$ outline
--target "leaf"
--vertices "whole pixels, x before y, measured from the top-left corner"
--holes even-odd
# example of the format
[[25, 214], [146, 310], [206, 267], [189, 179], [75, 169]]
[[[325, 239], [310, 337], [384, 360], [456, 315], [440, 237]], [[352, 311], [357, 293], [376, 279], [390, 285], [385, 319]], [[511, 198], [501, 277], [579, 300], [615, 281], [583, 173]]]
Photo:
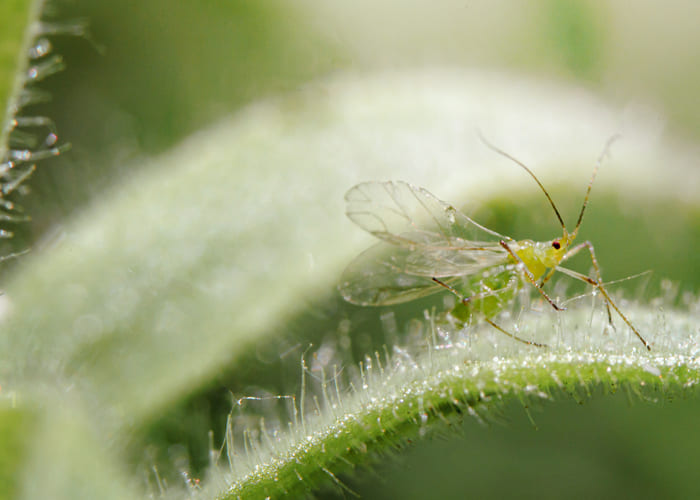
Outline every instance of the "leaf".
[[[633, 397], [659, 401], [696, 393], [700, 377], [700, 366], [694, 353], [683, 348], [687, 341], [697, 347], [696, 320], [688, 316], [673, 317], [678, 327], [666, 342], [681, 341], [678, 346], [649, 355], [642, 349], [629, 348], [619, 353], [607, 352], [595, 344], [600, 340], [596, 325], [587, 332], [586, 347], [567, 347], [546, 351], [509, 344], [505, 337], [494, 337], [485, 329], [470, 331], [468, 345], [430, 346], [431, 352], [415, 358], [397, 354], [388, 359], [368, 360], [359, 384], [339, 390], [329, 378], [319, 390], [320, 409], [285, 432], [272, 434], [261, 429], [262, 436], [245, 447], [255, 451], [255, 462], [242, 460], [232, 451], [231, 473], [223, 475], [232, 485], [216, 498], [265, 498], [308, 493], [322, 483], [336, 483], [337, 489], [353, 491], [341, 481], [359, 467], [378, 464], [383, 456], [402, 448], [417, 438], [459, 428], [464, 417], [489, 422], [511, 401], [517, 401], [527, 408], [540, 401], [573, 398], [579, 401], [589, 398], [591, 394], [607, 394], [623, 390]], [[585, 327], [587, 313], [578, 308], [569, 315], [565, 331]], [[478, 471], [462, 471], [476, 480]]]
[[[423, 70], [360, 76], [343, 75], [311, 85], [299, 94], [257, 103], [226, 121], [204, 128], [182, 144], [154, 158], [137, 162], [129, 177], [68, 222], [55, 239], [37, 246], [5, 288], [6, 311], [0, 341], [0, 373], [4, 394], [13, 391], [23, 409], [37, 407], [47, 418], [35, 433], [39, 441], [25, 483], [43, 474], [59, 479], [86, 476], [117, 496], [131, 497], [131, 484], [118, 469], [128, 467], [127, 442], [143, 455], [152, 443], [138, 438], [164, 414], [175, 413], [183, 399], [208, 392], [226, 369], [237, 394], [256, 383], [274, 396], [285, 395], [278, 387], [299, 382], [286, 377], [285, 362], [298, 369], [299, 357], [309, 343], [320, 344], [350, 372], [356, 359], [341, 347], [344, 341], [371, 358], [374, 351], [362, 345], [362, 337], [390, 335], [392, 329], [364, 328], [357, 311], [340, 308], [332, 298], [341, 270], [368, 242], [343, 216], [342, 193], [350, 186], [368, 179], [407, 179], [455, 203], [506, 193], [529, 189], [524, 181], [482, 148], [468, 132], [478, 124], [493, 141], [536, 164], [543, 179], [562, 178], [580, 187], [573, 173], [593, 162], [609, 134], [619, 128], [617, 114], [579, 92], [491, 73]], [[628, 366], [618, 357], [586, 358], [589, 336], [563, 329], [572, 352], [568, 359], [515, 357], [511, 365], [468, 364], [458, 357], [444, 359], [460, 368], [444, 384], [452, 368], [440, 367], [413, 352], [400, 353], [408, 339], [402, 324], [393, 343], [404, 360], [395, 371], [374, 369], [369, 389], [341, 394], [344, 412], [361, 423], [333, 440], [333, 411], [315, 418], [306, 400], [304, 421], [314, 433], [313, 442], [304, 443], [304, 426], [293, 429], [288, 448], [278, 446], [276, 454], [309, 443], [302, 478], [342, 483], [343, 459], [366, 464], [365, 449], [383, 453], [432, 427], [432, 421], [459, 415], [456, 410], [482, 412], [480, 389], [486, 396], [528, 398], [528, 382], [545, 392], [565, 391], [568, 384], [584, 393], [599, 380], [608, 388], [618, 376], [633, 390], [643, 382], [653, 390], [671, 380], [676, 387], [696, 381], [692, 357], [666, 366], [663, 359]], [[622, 144], [590, 202], [594, 208], [597, 192], [619, 186], [653, 206], [653, 196], [694, 196], [692, 161], [675, 158], [669, 147], [634, 122], [627, 125], [627, 145]], [[425, 405], [364, 407], [361, 399], [367, 396], [394, 398], [413, 388]], [[638, 314], [658, 344], [663, 339], [655, 305]], [[556, 137], [549, 124], [533, 121], [532, 107], [556, 117]], [[267, 479], [251, 477], [242, 487], [271, 492]], [[282, 486], [292, 490], [300, 485], [293, 467]], [[424, 307], [415, 305], [403, 313], [420, 319]], [[564, 377], [564, 390], [553, 379], [550, 365]], [[69, 498], [75, 493], [59, 480], [55, 486]], [[376, 418], [386, 418], [393, 434], [384, 433]], [[468, 388], [471, 395], [453, 398], [449, 391]], [[206, 436], [208, 422], [188, 431]], [[615, 337], [613, 351], [632, 347]], [[518, 354], [501, 347], [490, 353], [501, 356]], [[501, 374], [512, 375], [515, 386], [504, 384]], [[214, 477], [206, 486], [218, 491], [220, 484]], [[411, 372], [408, 379], [397, 377], [401, 367]], [[659, 176], [660, 157], [670, 166]], [[317, 315], [319, 323], [295, 321]], [[631, 224], [622, 218], [617, 234]], [[253, 451], [248, 459], [266, 465]], [[577, 169], [563, 169], [562, 158]], [[464, 370], [483, 367], [476, 375]], [[421, 386], [423, 374], [432, 385]], [[651, 244], [646, 230], [642, 244]], [[420, 423], [427, 414], [429, 428]]]
[[0, 131], [0, 159], [5, 157], [10, 118], [14, 113], [10, 105], [10, 101], [16, 94], [24, 83], [23, 78], [23, 72], [27, 64], [25, 34], [32, 22], [37, 19], [37, 8], [30, 14], [30, 10], [42, 2], [33, 2], [29, 0], [10, 0], [0, 4], [0, 17], [2, 24], [0, 31], [0, 109], [3, 113], [2, 127]]

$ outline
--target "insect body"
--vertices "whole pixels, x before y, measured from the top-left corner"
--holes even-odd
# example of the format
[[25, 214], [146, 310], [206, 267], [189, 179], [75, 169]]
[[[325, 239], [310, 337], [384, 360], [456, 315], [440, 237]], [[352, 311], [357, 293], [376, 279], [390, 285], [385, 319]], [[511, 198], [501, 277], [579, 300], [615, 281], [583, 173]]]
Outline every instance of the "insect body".
[[[598, 168], [609, 147], [610, 141], [595, 166], [574, 231], [569, 233], [551, 197], [531, 170], [515, 158], [487, 143], [489, 147], [513, 161], [529, 173], [541, 188], [551, 205], [562, 228], [562, 235], [549, 241], [515, 240], [484, 227], [424, 189], [402, 181], [368, 182], [355, 185], [345, 195], [347, 217], [381, 241], [358, 256], [344, 272], [338, 289], [345, 300], [358, 305], [378, 306], [402, 303], [444, 290], [452, 292], [459, 300], [450, 315], [465, 323], [476, 313], [496, 329], [517, 340], [536, 346], [544, 345], [518, 338], [492, 321], [522, 286], [532, 286], [555, 310], [563, 310], [543, 289], [556, 270], [596, 287], [605, 300], [609, 321], [612, 325], [610, 308], [614, 309], [649, 351], [651, 347], [611, 299], [602, 280], [593, 245], [588, 241], [573, 245], [581, 224]], [[595, 271], [595, 279], [559, 265], [582, 250], [588, 251]]]

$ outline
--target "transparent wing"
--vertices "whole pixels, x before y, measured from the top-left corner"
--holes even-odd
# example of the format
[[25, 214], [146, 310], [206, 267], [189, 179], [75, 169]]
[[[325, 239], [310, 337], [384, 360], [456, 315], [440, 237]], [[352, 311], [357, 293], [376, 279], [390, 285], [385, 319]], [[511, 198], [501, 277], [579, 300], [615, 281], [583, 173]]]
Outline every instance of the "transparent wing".
[[416, 249], [451, 250], [478, 248], [493, 246], [498, 239], [511, 239], [484, 227], [457, 210], [451, 205], [437, 198], [426, 190], [402, 181], [390, 181], [386, 182], [368, 182], [359, 184], [350, 189], [345, 195], [347, 216], [359, 226], [378, 238], [394, 245], [411, 247]]
[[512, 240], [480, 225], [451, 206], [435, 197], [426, 190], [401, 181], [359, 183], [345, 194], [346, 212], [351, 220], [382, 241], [358, 256], [344, 271], [339, 289], [346, 301], [361, 305], [390, 305], [415, 299], [445, 289], [430, 278], [437, 278], [451, 286], [458, 286], [463, 277], [481, 272], [485, 268], [504, 263], [507, 259], [507, 252], [496, 242], [501, 239]]
[[501, 264], [506, 260], [506, 253], [499, 247], [476, 250], [417, 249], [404, 246], [396, 246], [381, 242], [371, 247], [353, 260], [344, 271], [339, 288], [340, 293], [347, 301], [360, 305], [389, 305], [413, 300], [446, 289], [433, 281], [433, 277], [438, 278], [444, 283], [459, 289], [463, 277], [480, 272], [485, 268]]
[[[438, 292], [445, 289], [433, 281], [429, 275], [411, 274], [405, 272], [406, 261], [410, 252], [407, 248], [398, 248], [385, 243], [377, 243], [355, 258], [348, 266], [343, 273], [339, 287], [339, 291], [346, 301], [359, 305], [370, 305], [374, 306], [395, 304], [412, 300]], [[444, 280], [451, 286], [457, 284], [458, 278], [454, 277], [449, 277]]]

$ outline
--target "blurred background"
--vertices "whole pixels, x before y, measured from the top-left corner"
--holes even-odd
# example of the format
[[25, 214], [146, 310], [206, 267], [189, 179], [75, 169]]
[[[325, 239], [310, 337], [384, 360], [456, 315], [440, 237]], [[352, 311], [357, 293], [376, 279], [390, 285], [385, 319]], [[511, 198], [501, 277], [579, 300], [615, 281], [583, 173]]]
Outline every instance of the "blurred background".
[[[70, 218], [87, 211], [108, 192], [130, 178], [146, 159], [169, 150], [188, 136], [266, 97], [296, 95], [307, 83], [346, 73], [359, 75], [434, 67], [500, 71], [533, 81], [552, 82], [596, 95], [615, 110], [633, 106], [649, 110], [667, 138], [682, 150], [689, 168], [700, 168], [700, 65], [699, 2], [676, 0], [662, 4], [651, 1], [418, 1], [298, 2], [254, 1], [115, 1], [63, 0], [51, 3], [47, 20], [86, 22], [88, 37], [53, 37], [56, 52], [62, 54], [69, 69], [39, 84], [53, 95], [52, 101], [26, 109], [25, 113], [52, 116], [63, 140], [72, 143], [71, 152], [40, 166], [30, 183], [34, 194], [21, 201], [34, 220], [17, 228], [18, 236], [10, 243], [19, 249], [45, 239]], [[422, 442], [372, 472], [346, 479], [363, 498], [462, 498], [467, 490], [472, 496], [569, 497], [690, 497], [700, 493], [691, 473], [700, 449], [694, 428], [700, 405], [697, 399], [652, 405], [619, 394], [578, 404], [566, 400], [534, 411], [535, 427], [518, 403], [507, 407], [500, 423], [484, 428], [468, 420], [459, 439], [452, 434]], [[695, 292], [700, 281], [700, 204], [676, 200], [672, 191], [650, 200], [609, 191], [596, 192], [586, 232], [597, 245], [599, 259], [618, 278], [653, 268], [657, 290], [662, 277], [688, 292]], [[183, 394], [165, 419], [149, 423], [142, 432], [152, 451], [167, 457], [172, 448], [184, 444], [196, 475], [207, 462], [207, 432], [212, 428], [219, 438], [230, 407], [229, 388], [245, 389], [252, 380], [273, 392], [290, 389], [248, 367], [234, 367], [194, 393]], [[533, 238], [548, 238], [552, 228], [551, 213], [541, 220], [542, 195], [531, 190], [516, 199], [504, 196], [483, 207], [481, 222], [500, 232], [517, 236], [527, 226]], [[333, 330], [342, 316], [332, 290], [325, 290], [309, 304], [301, 304], [291, 323], [293, 332]], [[587, 172], [577, 192], [558, 192], [565, 214], [577, 212]], [[356, 313], [355, 323], [378, 324], [377, 312]], [[384, 337], [359, 345], [357, 354], [380, 347]], [[138, 446], [132, 461], [139, 463], [143, 451]], [[688, 178], [697, 179], [697, 171], [687, 171]], [[641, 285], [624, 283], [633, 292]], [[603, 142], [589, 157], [597, 158]], [[658, 165], [660, 178], [668, 165]]]
[[[195, 131], [262, 97], [293, 91], [309, 80], [345, 71], [366, 72], [419, 67], [456, 67], [505, 70], [522, 75], [566, 83], [593, 92], [617, 108], [638, 102], [660, 112], [673, 135], [694, 142], [700, 137], [700, 99], [698, 95], [700, 45], [693, 36], [700, 7], [693, 2], [675, 1], [662, 6], [652, 1], [636, 2], [632, 11], [625, 2], [543, 0], [532, 2], [443, 1], [436, 5], [428, 2], [357, 2], [342, 5], [320, 2], [206, 2], [119, 2], [101, 3], [62, 0], [50, 4], [49, 14], [86, 23], [90, 38], [54, 37], [55, 52], [62, 54], [70, 69], [44, 82], [54, 96], [52, 103], [30, 111], [54, 116], [63, 137], [74, 145], [72, 154], [56, 161], [61, 165], [38, 172], [33, 181], [34, 189], [43, 192], [29, 203], [46, 203], [51, 218], [75, 209], [121, 177], [136, 157], [161, 152]], [[35, 224], [41, 229], [50, 223], [35, 214]]]

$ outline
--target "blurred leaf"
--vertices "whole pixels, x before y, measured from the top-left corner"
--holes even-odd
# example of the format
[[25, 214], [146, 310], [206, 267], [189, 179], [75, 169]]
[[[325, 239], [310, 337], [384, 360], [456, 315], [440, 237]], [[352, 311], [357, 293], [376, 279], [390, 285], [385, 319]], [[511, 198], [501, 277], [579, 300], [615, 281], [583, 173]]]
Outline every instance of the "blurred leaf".
[[558, 0], [550, 0], [545, 3], [544, 12], [547, 18], [548, 30], [544, 29], [545, 35], [549, 32], [550, 37], [543, 46], [562, 57], [562, 65], [566, 68], [578, 79], [583, 80], [598, 81], [603, 74], [605, 62], [604, 49], [608, 44], [604, 31], [600, 25], [609, 18], [609, 14], [605, 12], [601, 4], [593, 4], [589, 2], [565, 2]]
[[247, 103], [276, 93], [294, 91], [302, 83], [333, 68], [341, 52], [307, 23], [304, 13], [297, 5], [278, 0], [209, 1], [201, 3], [154, 0], [147, 2], [96, 2], [89, 0], [75, 0], [61, 12], [60, 20], [89, 19], [89, 37], [53, 37], [56, 49], [64, 58], [69, 70], [53, 77], [47, 84], [53, 96], [52, 102], [39, 107], [38, 111], [55, 119], [62, 136], [73, 145], [72, 155], [57, 159], [51, 168], [39, 169], [31, 182], [37, 195], [27, 207], [35, 217], [30, 228], [36, 236], [83, 205], [101, 197], [104, 192], [142, 167], [140, 157], [167, 150], [187, 136], [229, 115]]
[[[36, 424], [35, 419], [36, 415], [29, 411], [10, 406], [9, 401], [4, 401], [0, 411], [0, 442], [4, 443], [0, 451], [0, 498], [17, 498], [22, 485], [21, 479], [26, 468], [26, 461], [28, 453], [28, 448], [33, 441]], [[13, 398], [13, 394], [2, 395], [9, 400]]]
[[[344, 318], [350, 318], [349, 346], [359, 343], [358, 358], [384, 342], [380, 325], [362, 327], [358, 314], [379, 315], [329, 300], [343, 266], [369, 241], [343, 217], [342, 193], [356, 182], [370, 178], [404, 178], [425, 186], [454, 203], [477, 196], [484, 201], [500, 192], [537, 191], [530, 180], [463, 131], [479, 126], [498, 143], [515, 140], [508, 130], [520, 130], [518, 156], [539, 155], [537, 173], [543, 180], [562, 179], [583, 186], [611, 126], [605, 113], [579, 120], [595, 106], [563, 90], [532, 85], [532, 98], [525, 107], [519, 104], [523, 86], [494, 74], [451, 72], [410, 72], [359, 79], [339, 78], [309, 86], [303, 93], [258, 104], [231, 119], [196, 135], [142, 167], [121, 186], [66, 227], [57, 240], [29, 256], [6, 290], [11, 312], [3, 325], [1, 377], [21, 394], [36, 385], [50, 392], [76, 391], [79, 404], [76, 415], [90, 415], [99, 434], [120, 436], [143, 455], [149, 446], [170, 446], [175, 443], [132, 442], [190, 396], [211, 388], [228, 366], [226, 386], [240, 393], [255, 384], [274, 395], [299, 382], [298, 376], [286, 376], [290, 366], [298, 373], [299, 357], [309, 343], [325, 346], [337, 365], [351, 365], [357, 360], [339, 332]], [[636, 181], [623, 184], [631, 196], [652, 184], [661, 197], [663, 185], [676, 186], [695, 175], [678, 161], [678, 174], [668, 168], [663, 179], [638, 174], [655, 171], [655, 156], [670, 154], [661, 141], [651, 142], [643, 124], [634, 123], [594, 192], [603, 191], [611, 178], [626, 179], [631, 164], [637, 173]], [[552, 106], [561, 122], [557, 138], [532, 124], [530, 109]], [[490, 95], [500, 108], [481, 114], [476, 96]], [[653, 345], [667, 349], [673, 341], [648, 330]], [[585, 173], [561, 168], [560, 154], [573, 166], [585, 165]], [[422, 305], [410, 304], [406, 317], [422, 316]], [[637, 162], [638, 146], [648, 149], [645, 162]], [[198, 419], [200, 436], [207, 435], [207, 420]], [[364, 345], [360, 339], [380, 335]], [[586, 347], [590, 337], [576, 339]]]
[[[448, 2], [443, 10], [399, 3], [289, 6], [283, 2], [137, 3], [88, 2], [68, 4], [59, 16], [88, 17], [94, 37], [55, 39], [71, 70], [48, 84], [56, 104], [31, 111], [52, 116], [74, 145], [73, 153], [37, 173], [33, 234], [14, 241], [23, 246], [43, 235], [2, 295], [3, 319], [0, 341], [0, 379], [4, 391], [20, 395], [20, 409], [1, 422], [28, 451], [8, 472], [29, 498], [136, 497], [144, 473], [151, 476], [151, 496], [166, 484], [182, 485], [189, 474], [203, 474], [222, 438], [232, 399], [251, 394], [264, 409], [242, 413], [238, 430], [262, 414], [271, 430], [284, 426], [288, 413], [268, 407], [277, 397], [298, 393], [301, 354], [306, 353], [312, 375], [337, 364], [351, 380], [358, 362], [386, 345], [418, 349], [409, 329], [431, 303], [414, 303], [393, 309], [354, 308], [339, 301], [334, 289], [343, 266], [370, 241], [343, 217], [342, 195], [355, 182], [376, 179], [406, 179], [471, 212], [480, 204], [518, 237], [547, 237], [558, 230], [546, 203], [524, 200], [537, 189], [521, 171], [495, 157], [474, 138], [475, 127], [533, 168], [571, 219], [600, 148], [613, 133], [623, 132], [623, 139], [601, 171], [581, 235], [595, 241], [607, 281], [649, 269], [686, 281], [684, 287], [696, 290], [698, 227], [696, 149], [666, 140], [658, 116], [618, 110], [581, 91], [497, 71], [445, 69], [447, 65], [482, 63], [577, 76], [593, 83], [625, 80], [673, 82], [658, 91], [692, 124], [693, 51], [666, 51], [668, 36], [630, 45], [626, 36], [645, 12], [583, 4], [573, 8], [547, 1], [537, 13], [524, 5]], [[330, 484], [340, 481], [334, 461], [356, 452], [351, 463], [366, 463], [365, 450], [389, 451], [423, 430], [415, 405], [393, 422], [395, 433], [383, 442], [355, 431], [334, 454], [317, 454], [304, 472]], [[672, 304], [696, 305], [668, 282], [661, 287], [665, 296], [642, 308], [624, 301], [661, 354], [673, 346], [674, 334], [684, 334]], [[663, 368], [641, 362], [632, 369], [606, 360], [637, 398], [636, 384], [647, 383], [644, 396], [676, 397], [673, 386], [695, 381], [682, 364]], [[430, 422], [473, 407], [474, 399], [454, 401], [440, 386], [422, 393], [440, 408], [428, 415]], [[696, 17], [676, 14], [673, 24], [654, 10], [653, 18], [669, 25], [687, 47]], [[574, 391], [578, 398], [603, 378], [609, 391], [618, 386], [606, 373], [588, 373]], [[373, 71], [321, 80], [300, 90], [300, 83], [339, 67]], [[588, 349], [591, 337], [579, 327], [567, 342], [576, 351]], [[312, 402], [325, 398], [318, 382], [310, 391], [304, 418], [314, 420]], [[525, 396], [522, 388], [506, 395], [500, 386], [489, 393], [494, 399]], [[537, 365], [523, 374], [541, 385], [546, 372]], [[74, 209], [77, 215], [50, 234], [46, 228]], [[202, 479], [209, 491], [223, 488], [220, 476]], [[574, 429], [587, 414], [575, 413], [565, 424]], [[601, 445], [601, 453], [613, 453], [615, 445], [634, 446], [612, 442]], [[683, 71], [658, 71], [676, 60]], [[361, 408], [348, 414], [378, 420]], [[654, 70], [653, 79], [635, 77], [647, 68]], [[397, 66], [418, 64], [422, 69], [396, 71]], [[18, 39], [7, 29], [0, 43]], [[468, 376], [456, 385], [463, 388], [476, 381]], [[614, 66], [616, 53], [630, 65]], [[404, 363], [419, 355], [403, 350]], [[622, 426], [619, 412], [608, 418]], [[585, 436], [571, 447], [584, 448]], [[245, 460], [256, 461], [257, 447]], [[341, 398], [350, 407], [351, 391]], [[284, 97], [261, 101], [281, 91]]]
[[20, 74], [26, 63], [26, 55], [21, 53], [21, 49], [24, 48], [25, 38], [29, 23], [33, 20], [29, 16], [32, 5], [40, 3], [27, 0], [5, 0], [0, 5], [0, 110], [3, 122], [0, 131], [0, 159], [4, 158], [6, 154], [9, 119], [13, 113], [8, 116], [10, 100], [13, 92], [17, 92], [22, 80]]

